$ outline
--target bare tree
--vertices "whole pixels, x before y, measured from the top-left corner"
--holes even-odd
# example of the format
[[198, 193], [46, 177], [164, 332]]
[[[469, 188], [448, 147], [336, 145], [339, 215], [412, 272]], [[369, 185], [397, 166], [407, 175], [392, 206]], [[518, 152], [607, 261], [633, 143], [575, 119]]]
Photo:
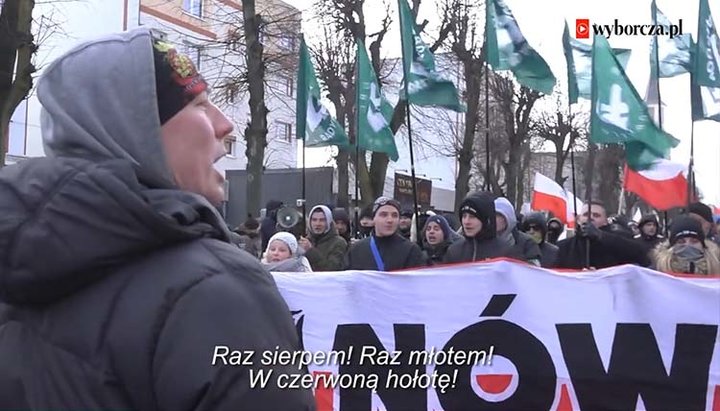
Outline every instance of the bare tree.
[[32, 33], [32, 12], [35, 4], [35, 0], [5, 0], [2, 4], [0, 11], [0, 147], [0, 169], [5, 163], [5, 155], [8, 145], [10, 120], [16, 108], [29, 93], [33, 86], [33, 75], [36, 69], [32, 61], [34, 55], [38, 48]]
[[[330, 28], [328, 32], [334, 41], [328, 41], [328, 36], [321, 40], [316, 52], [317, 63], [322, 80], [329, 93], [329, 97], [335, 106], [338, 117], [347, 116], [344, 125], [348, 126], [350, 139], [354, 141], [355, 133], [354, 128], [354, 57], [354, 42], [356, 38], [364, 40], [368, 38], [372, 39], [369, 46], [372, 64], [378, 74], [381, 83], [386, 80], [386, 76], [392, 63], [382, 60], [380, 56], [383, 41], [392, 21], [389, 12], [389, 4], [385, 2], [386, 14], [379, 30], [374, 33], [367, 34], [363, 8], [365, 0], [318, 0], [316, 4], [319, 17], [319, 24]], [[366, 205], [383, 192], [389, 159], [385, 153], [372, 152], [369, 167], [366, 153], [359, 153], [359, 162], [355, 165], [362, 196], [362, 206]], [[401, 100], [395, 107], [390, 126], [394, 135], [404, 124], [407, 104]], [[439, 48], [448, 36], [449, 28], [448, 20], [443, 18], [438, 37], [430, 47], [433, 52]], [[355, 162], [355, 155], [341, 151], [339, 155], [338, 167], [342, 169], [345, 163], [342, 156], [347, 156], [349, 162]], [[421, 0], [412, 0], [413, 16], [417, 15]], [[422, 29], [428, 24], [427, 20], [418, 26]], [[346, 172], [339, 170], [339, 176], [346, 176]], [[348, 187], [342, 181], [339, 187]]]
[[535, 117], [533, 130], [533, 134], [542, 142], [547, 141], [553, 144], [555, 151], [555, 170], [554, 179], [559, 185], [563, 186], [567, 177], [563, 175], [565, 163], [572, 149], [576, 149], [585, 146], [585, 142], [587, 138], [589, 122], [588, 116], [583, 113], [577, 113], [568, 114], [567, 106], [563, 104], [559, 96], [555, 100], [555, 104], [551, 110], [544, 110], [539, 112]]
[[[223, 107], [236, 124], [247, 124], [239, 143], [244, 146], [247, 162], [248, 180], [246, 196], [249, 210], [259, 210], [261, 205], [262, 177], [265, 168], [292, 166], [276, 157], [292, 153], [292, 132], [280, 128], [289, 125], [277, 123], [272, 128], [268, 119], [274, 112], [294, 114], [295, 107], [293, 98], [297, 68], [297, 47], [301, 21], [301, 12], [278, 1], [264, 1], [257, 5], [255, 1], [244, 0], [241, 14], [233, 7], [214, 7], [204, 16], [204, 20], [219, 34], [216, 39], [206, 39], [180, 34], [201, 49], [204, 56], [203, 74], [213, 86], [213, 99]], [[247, 115], [238, 105], [247, 101], [249, 109]]]
[[262, 183], [264, 156], [264, 151], [267, 144], [266, 138], [268, 130], [267, 121], [268, 110], [265, 104], [265, 90], [264, 86], [265, 70], [265, 65], [263, 61], [263, 46], [259, 38], [261, 26], [261, 16], [255, 12], [255, 0], [242, 0], [243, 10], [244, 29], [247, 51], [247, 77], [249, 92], [250, 121], [245, 131], [247, 166], [247, 191], [246, 195], [247, 209], [252, 210], [259, 210], [261, 205]]
[[521, 188], [523, 175], [523, 165], [529, 163], [522, 158], [530, 154], [529, 146], [533, 119], [531, 115], [534, 105], [543, 95], [524, 86], [518, 86], [511, 78], [500, 75], [491, 76], [490, 85], [493, 94], [497, 100], [496, 103], [503, 120], [508, 146], [507, 155], [500, 157], [504, 159], [502, 164], [505, 180], [505, 195], [518, 209], [522, 205], [523, 197]]
[[483, 71], [485, 58], [485, 49], [480, 47], [482, 36], [480, 32], [479, 3], [469, 4], [464, 0], [446, 0], [443, 6], [444, 14], [450, 16], [451, 21], [449, 34], [453, 55], [462, 63], [464, 86], [464, 95], [467, 107], [464, 119], [464, 128], [463, 137], [456, 154], [458, 165], [457, 177], [455, 184], [455, 208], [458, 209], [463, 199], [470, 190], [470, 175], [472, 167], [472, 161], [475, 156], [475, 145], [480, 117], [480, 99], [482, 92]]

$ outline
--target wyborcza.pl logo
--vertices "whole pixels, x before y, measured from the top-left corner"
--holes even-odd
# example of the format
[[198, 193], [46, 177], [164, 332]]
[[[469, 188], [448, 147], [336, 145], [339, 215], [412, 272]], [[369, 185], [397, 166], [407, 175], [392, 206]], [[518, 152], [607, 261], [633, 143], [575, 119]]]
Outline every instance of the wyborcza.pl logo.
[[669, 27], [661, 24], [623, 24], [617, 19], [614, 20], [614, 24], [591, 24], [589, 19], [576, 19], [576, 38], [581, 39], [590, 39], [591, 27], [594, 35], [602, 35], [608, 38], [615, 36], [627, 35], [660, 36], [668, 36], [672, 38], [683, 34], [682, 19], [679, 20], [677, 24], [671, 24]]

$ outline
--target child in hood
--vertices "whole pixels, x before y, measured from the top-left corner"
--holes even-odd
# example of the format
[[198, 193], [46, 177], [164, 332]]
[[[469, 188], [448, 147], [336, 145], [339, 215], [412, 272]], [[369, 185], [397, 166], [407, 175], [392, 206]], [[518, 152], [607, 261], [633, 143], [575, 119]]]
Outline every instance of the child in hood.
[[278, 232], [269, 239], [267, 248], [261, 261], [267, 270], [273, 272], [312, 272], [309, 261], [300, 252], [297, 240], [291, 233], [285, 232]]

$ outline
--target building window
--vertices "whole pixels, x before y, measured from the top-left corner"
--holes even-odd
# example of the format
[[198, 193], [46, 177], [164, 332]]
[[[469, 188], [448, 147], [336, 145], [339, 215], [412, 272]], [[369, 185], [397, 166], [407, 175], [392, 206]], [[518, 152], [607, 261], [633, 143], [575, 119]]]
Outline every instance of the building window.
[[292, 76], [283, 75], [282, 78], [286, 95], [292, 97], [294, 92], [294, 80]]
[[195, 17], [202, 18], [203, 6], [203, 0], [183, 0], [183, 10], [188, 13]]
[[292, 125], [288, 123], [282, 122], [277, 122], [276, 137], [278, 139], [290, 143], [292, 142]]
[[294, 40], [294, 36], [288, 34], [284, 34], [280, 36], [279, 42], [279, 46], [283, 49], [287, 51], [294, 51], [295, 42]]
[[225, 148], [226, 152], [226, 155], [233, 157], [236, 157], [237, 139], [235, 136], [229, 135], [231, 136], [226, 137], [224, 141]]
[[184, 49], [182, 52], [188, 56], [193, 62], [195, 66], [197, 71], [201, 71], [201, 63], [203, 51], [203, 47], [186, 42], [184, 45]]
[[167, 39], [167, 33], [164, 32], [155, 28], [152, 28], [151, 30], [152, 36], [159, 40], [166, 41]]
[[27, 111], [28, 110], [27, 99], [24, 99], [18, 104], [11, 117], [9, 124], [9, 135], [7, 153], [11, 155], [25, 155], [25, 145], [27, 137], [26, 127]]

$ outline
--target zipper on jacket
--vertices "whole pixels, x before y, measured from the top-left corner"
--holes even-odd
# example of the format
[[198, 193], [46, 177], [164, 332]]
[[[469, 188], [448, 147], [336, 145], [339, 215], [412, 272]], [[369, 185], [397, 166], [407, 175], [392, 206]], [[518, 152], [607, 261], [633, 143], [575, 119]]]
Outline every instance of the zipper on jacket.
[[477, 241], [474, 237], [473, 240], [473, 245], [474, 249], [473, 250], [473, 254], [472, 261], [474, 262], [476, 261], [477, 245]]

